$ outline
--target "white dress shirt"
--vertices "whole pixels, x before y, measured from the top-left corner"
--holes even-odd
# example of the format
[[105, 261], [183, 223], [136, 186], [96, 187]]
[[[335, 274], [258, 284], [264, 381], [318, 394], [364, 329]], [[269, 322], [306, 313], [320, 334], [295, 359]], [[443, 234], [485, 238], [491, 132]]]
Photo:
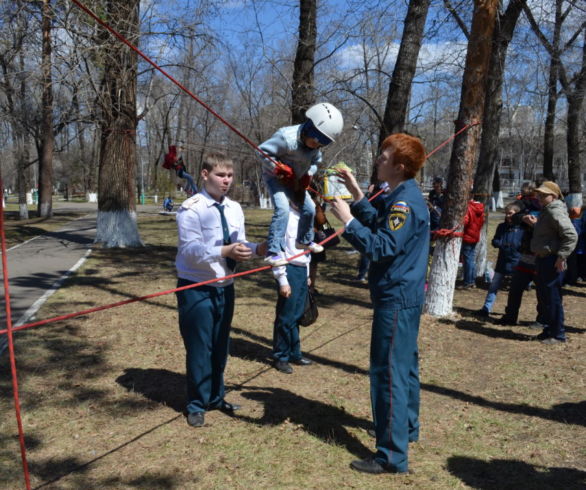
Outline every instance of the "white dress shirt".
[[[284, 257], [289, 258], [304, 252], [304, 250], [296, 248], [296, 244], [297, 234], [300, 216], [299, 212], [291, 207], [289, 212], [287, 230], [286, 228]], [[272, 269], [273, 274], [280, 286], [284, 286], [288, 285], [286, 270], [286, 266], [279, 266]], [[308, 273], [309, 276], [309, 265], [311, 258], [310, 254], [308, 253], [289, 261], [289, 263], [294, 265], [307, 267]]]
[[[227, 266], [226, 260], [221, 254], [223, 243], [223, 234], [219, 210], [213, 205], [217, 202], [203, 189], [200, 193], [193, 196], [184, 201], [177, 213], [176, 219], [178, 227], [178, 249], [176, 259], [176, 266], [178, 277], [194, 282], [200, 282], [223, 277], [233, 273]], [[239, 242], [245, 243], [256, 254], [256, 244], [246, 242], [244, 220], [244, 215], [239, 203], [228, 198], [224, 197], [221, 203], [224, 207], [224, 212], [228, 226], [232, 243]], [[228, 279], [210, 284], [210, 286], [221, 287], [232, 284], [233, 279]]]

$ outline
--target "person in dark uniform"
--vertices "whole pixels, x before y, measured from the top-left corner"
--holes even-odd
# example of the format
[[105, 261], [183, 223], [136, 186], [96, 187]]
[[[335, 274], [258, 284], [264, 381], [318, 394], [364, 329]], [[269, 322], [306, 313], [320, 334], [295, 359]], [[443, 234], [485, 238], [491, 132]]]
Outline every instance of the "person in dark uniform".
[[371, 262], [369, 273], [369, 287], [374, 310], [371, 341], [370, 360], [371, 399], [376, 437], [376, 453], [370, 458], [353, 461], [350, 466], [357, 471], [375, 474], [387, 472], [403, 473], [408, 471], [408, 443], [419, 439], [419, 387], [417, 338], [423, 301], [429, 239], [429, 212], [421, 191], [414, 177], [425, 161], [425, 149], [418, 138], [405, 134], [394, 134], [383, 140], [381, 153], [376, 162], [378, 179], [389, 184], [390, 192], [384, 195], [383, 202], [376, 210], [363, 195], [353, 175], [349, 171], [341, 170], [339, 176], [353, 196], [354, 202], [351, 206], [337, 197], [331, 204], [332, 211], [345, 225], [344, 237], [361, 253], [366, 254]]
[[246, 243], [243, 212], [240, 205], [226, 196], [233, 180], [233, 161], [222, 154], [216, 153], [207, 156], [204, 160], [201, 176], [204, 184], [201, 192], [184, 201], [177, 213], [178, 237], [178, 249], [176, 259], [178, 288], [214, 279], [221, 279], [208, 285], [185, 289], [177, 292], [180, 331], [186, 351], [187, 421], [191, 427], [200, 427], [204, 425], [204, 415], [206, 411], [216, 409], [231, 414], [241, 407], [225, 401], [224, 370], [227, 362], [230, 329], [234, 308], [234, 290], [233, 279], [222, 279], [233, 273], [236, 262], [249, 259], [255, 253], [265, 256], [266, 244]]

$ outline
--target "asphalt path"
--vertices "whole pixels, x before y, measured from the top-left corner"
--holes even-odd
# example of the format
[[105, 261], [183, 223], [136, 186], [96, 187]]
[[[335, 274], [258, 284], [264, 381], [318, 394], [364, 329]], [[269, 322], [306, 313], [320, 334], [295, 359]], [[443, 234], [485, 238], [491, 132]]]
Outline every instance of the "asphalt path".
[[[90, 253], [95, 238], [96, 228], [97, 205], [93, 203], [59, 203], [54, 206], [54, 214], [74, 211], [88, 213], [82, 217], [71, 221], [57, 231], [45, 233], [9, 249], [7, 254], [11, 315], [14, 327], [33, 321], [39, 308], [83, 262]], [[6, 328], [6, 309], [4, 287], [2, 283], [2, 296], [0, 300], [0, 329]], [[137, 212], [158, 213], [159, 206], [138, 206]], [[0, 356], [6, 350], [7, 344], [6, 334], [0, 337]], [[16, 340], [18, 332], [14, 334]]]

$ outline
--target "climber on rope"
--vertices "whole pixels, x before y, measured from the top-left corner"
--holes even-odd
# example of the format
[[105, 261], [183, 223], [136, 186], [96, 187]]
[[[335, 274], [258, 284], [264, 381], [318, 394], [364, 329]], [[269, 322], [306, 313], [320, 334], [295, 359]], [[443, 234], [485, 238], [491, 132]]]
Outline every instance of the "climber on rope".
[[296, 247], [316, 253], [323, 251], [323, 247], [314, 242], [313, 224], [315, 212], [315, 205], [306, 190], [322, 159], [320, 148], [330, 144], [341, 134], [343, 127], [343, 119], [339, 110], [330, 103], [318, 103], [308, 109], [305, 114], [307, 119], [304, 123], [278, 129], [271, 138], [262, 143], [259, 147], [265, 155], [258, 153], [263, 165], [263, 178], [272, 198], [274, 211], [268, 234], [268, 257], [264, 260], [274, 267], [287, 264], [284, 254], [285, 244], [284, 242], [289, 213], [289, 199], [298, 205], [300, 213]]
[[174, 170], [178, 178], [185, 180], [184, 190], [190, 197], [198, 192], [197, 187], [191, 175], [186, 171], [186, 167], [183, 161], [183, 157], [177, 154], [177, 147], [170, 144], [168, 153], [164, 156], [163, 168], [170, 170]]

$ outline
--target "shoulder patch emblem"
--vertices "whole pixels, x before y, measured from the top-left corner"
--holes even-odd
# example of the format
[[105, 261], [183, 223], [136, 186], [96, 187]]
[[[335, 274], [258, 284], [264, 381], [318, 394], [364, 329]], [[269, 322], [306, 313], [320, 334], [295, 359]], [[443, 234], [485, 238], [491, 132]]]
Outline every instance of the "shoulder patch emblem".
[[407, 203], [403, 201], [398, 201], [391, 206], [390, 211], [388, 217], [388, 225], [391, 231], [396, 231], [403, 227], [407, 219], [410, 212], [410, 209]]
[[189, 198], [182, 203], [182, 207], [186, 209], [190, 209], [191, 208], [196, 204], [198, 203], [201, 197], [199, 194], [197, 194]]

